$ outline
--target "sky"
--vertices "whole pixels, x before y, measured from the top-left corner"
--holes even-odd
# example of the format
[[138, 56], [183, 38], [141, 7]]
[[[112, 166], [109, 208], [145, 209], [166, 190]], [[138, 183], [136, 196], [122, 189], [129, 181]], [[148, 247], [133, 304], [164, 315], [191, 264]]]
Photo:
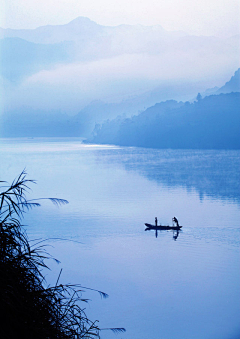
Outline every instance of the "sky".
[[121, 24], [138, 24], [150, 26], [155, 25], [160, 25], [167, 30], [182, 30], [195, 35], [209, 35], [228, 36], [239, 34], [240, 0], [145, 0], [45, 0], [0, 0], [0, 26], [4, 28], [13, 28], [17, 29], [24, 28], [32, 29], [40, 26], [49, 24], [54, 25], [67, 23], [79, 16], [84, 16], [89, 18], [99, 24], [113, 26]]

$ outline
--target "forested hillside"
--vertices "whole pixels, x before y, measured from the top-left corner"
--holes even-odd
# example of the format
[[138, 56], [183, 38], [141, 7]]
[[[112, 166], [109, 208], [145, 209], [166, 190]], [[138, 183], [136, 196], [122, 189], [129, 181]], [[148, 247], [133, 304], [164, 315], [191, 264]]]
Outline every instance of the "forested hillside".
[[149, 108], [140, 114], [129, 119], [118, 118], [114, 120], [105, 122], [102, 126], [96, 125], [92, 138], [87, 142], [99, 143], [158, 148], [164, 148], [215, 149], [240, 149], [240, 92], [233, 93], [207, 96], [203, 100], [199, 94], [198, 100], [193, 103], [185, 102], [168, 101], [161, 103]]

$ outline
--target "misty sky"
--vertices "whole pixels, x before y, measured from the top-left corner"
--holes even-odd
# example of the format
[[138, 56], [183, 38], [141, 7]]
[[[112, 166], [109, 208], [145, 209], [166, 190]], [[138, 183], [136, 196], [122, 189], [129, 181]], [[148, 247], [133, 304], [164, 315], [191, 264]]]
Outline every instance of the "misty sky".
[[[0, 86], [4, 94], [0, 102], [0, 106], [7, 110], [15, 110], [27, 106], [37, 110], [59, 110], [73, 115], [93, 101], [118, 102], [158, 89], [162, 94], [169, 85], [168, 93], [156, 99], [158, 101], [171, 99], [182, 100], [192, 100], [197, 93], [216, 86], [220, 87], [225, 84], [239, 67], [239, 38], [235, 36], [239, 31], [239, 0], [120, 0], [0, 0], [0, 26], [4, 28], [31, 29], [46, 25], [66, 25], [62, 27], [55, 27], [53, 35], [51, 26], [35, 31], [27, 39], [24, 32], [12, 33], [27, 40], [7, 40], [6, 44], [13, 44], [10, 49], [16, 48], [16, 42], [20, 52], [12, 59], [13, 53], [4, 61], [2, 69], [9, 69], [11, 74], [22, 71], [23, 76], [15, 80], [0, 74]], [[31, 54], [31, 48], [47, 48], [39, 44], [51, 44], [60, 42], [64, 40], [73, 42], [74, 49], [67, 51], [73, 60], [59, 60], [52, 64], [47, 64], [47, 54], [42, 52], [46, 57], [46, 67], [41, 66], [41, 60], [35, 63], [33, 59], [26, 63], [25, 57]], [[102, 28], [89, 20], [107, 26], [116, 26], [122, 24], [151, 26], [160, 25], [164, 30], [159, 27], [118, 27], [104, 28], [104, 34], [100, 33]], [[76, 33], [76, 25], [86, 25], [92, 29]], [[174, 30], [180, 30], [187, 33], [169, 33]], [[199, 35], [217, 35], [217, 37], [204, 37]], [[179, 93], [179, 89], [184, 90], [184, 98]], [[55, 46], [52, 50], [57, 51]], [[81, 18], [86, 17], [91, 20]]]
[[239, 33], [239, 27], [240, 7], [239, 0], [165, 0], [122, 0], [120, 1], [112, 0], [32, 0], [0, 0], [0, 26], [4, 28], [35, 28], [42, 25], [53, 24], [51, 25], [64, 24], [79, 16], [85, 16], [102, 25], [136, 24], [149, 25], [161, 25], [168, 30], [183, 30], [198, 35], [222, 35], [227, 36], [234, 35]]

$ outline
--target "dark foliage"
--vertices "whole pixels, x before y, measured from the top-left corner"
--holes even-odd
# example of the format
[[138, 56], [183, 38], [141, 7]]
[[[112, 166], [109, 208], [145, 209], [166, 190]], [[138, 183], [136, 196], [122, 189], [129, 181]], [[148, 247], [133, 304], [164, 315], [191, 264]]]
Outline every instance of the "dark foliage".
[[240, 116], [239, 112], [240, 102], [240, 92], [226, 94], [212, 95], [201, 99], [201, 94], [194, 103], [179, 103], [172, 101], [157, 104], [138, 115], [134, 116], [130, 119], [116, 119], [111, 121], [107, 121], [101, 126], [96, 126], [93, 136], [88, 142], [96, 143], [115, 144], [125, 146], [135, 146], [165, 149], [169, 148], [176, 149], [240, 149], [240, 140], [239, 136], [240, 128]]
[[[27, 180], [25, 172], [22, 172], [18, 178], [9, 187], [3, 186], [4, 190], [0, 193], [0, 293], [1, 303], [0, 338], [50, 338], [99, 338], [100, 329], [97, 323], [88, 319], [82, 306], [80, 306], [88, 300], [82, 298], [81, 292], [86, 289], [80, 285], [66, 285], [58, 284], [59, 278], [57, 280], [56, 286], [50, 287], [45, 287], [45, 281], [41, 270], [47, 267], [45, 260], [50, 257], [41, 243], [34, 246], [30, 246], [27, 236], [21, 224], [21, 218], [24, 212], [28, 209], [40, 205], [38, 201], [28, 201], [25, 195], [28, 188], [28, 184], [34, 182], [31, 180]], [[66, 200], [50, 198], [52, 202], [59, 205], [68, 203]], [[116, 331], [126, 331], [120, 327], [119, 329], [110, 329]], [[105, 293], [98, 291], [104, 297], [108, 297]]]

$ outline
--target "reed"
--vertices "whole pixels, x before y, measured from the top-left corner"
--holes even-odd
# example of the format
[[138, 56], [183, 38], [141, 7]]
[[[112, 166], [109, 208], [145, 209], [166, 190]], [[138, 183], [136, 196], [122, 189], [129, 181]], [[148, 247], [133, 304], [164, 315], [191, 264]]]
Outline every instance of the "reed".
[[[101, 330], [97, 321], [90, 320], [86, 315], [84, 305], [89, 300], [82, 298], [82, 292], [87, 289], [78, 284], [72, 285], [71, 284], [65, 285], [59, 284], [60, 273], [55, 286], [46, 286], [46, 282], [43, 275], [43, 270], [47, 268], [46, 260], [52, 257], [46, 251], [45, 247], [41, 242], [34, 245], [30, 245], [26, 232], [21, 223], [23, 215], [27, 210], [40, 205], [39, 200], [27, 200], [26, 194], [29, 189], [29, 185], [35, 181], [27, 179], [24, 170], [15, 181], [9, 186], [4, 182], [0, 181], [1, 186], [0, 197], [0, 306], [0, 338], [18, 338], [33, 339], [72, 338], [76, 339], [81, 338], [100, 338], [100, 334]], [[49, 198], [54, 204], [58, 205], [67, 204], [68, 201], [61, 199]], [[109, 328], [114, 332], [124, 332], [125, 328]], [[102, 297], [106, 298], [108, 294], [96, 290]]]

